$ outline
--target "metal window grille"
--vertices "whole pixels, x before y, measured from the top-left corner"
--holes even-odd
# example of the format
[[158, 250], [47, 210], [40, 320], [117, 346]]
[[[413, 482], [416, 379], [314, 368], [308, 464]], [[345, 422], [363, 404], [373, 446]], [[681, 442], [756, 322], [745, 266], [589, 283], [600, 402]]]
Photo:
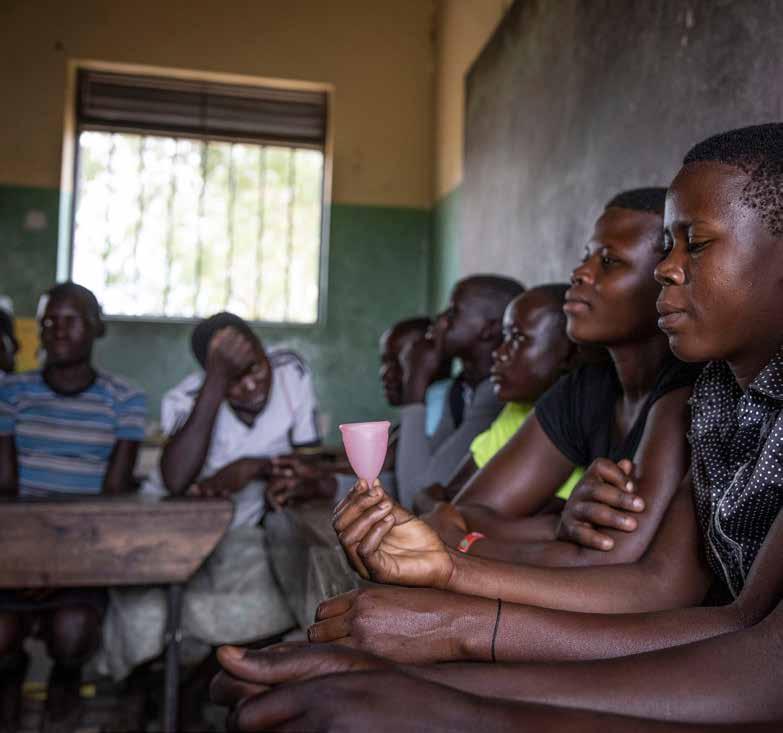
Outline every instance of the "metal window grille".
[[88, 72], [82, 72], [79, 85], [79, 128], [72, 266], [72, 278], [94, 290], [109, 315], [177, 318], [201, 317], [225, 309], [257, 321], [313, 323], [318, 314], [324, 164], [325, 94], [292, 92]]

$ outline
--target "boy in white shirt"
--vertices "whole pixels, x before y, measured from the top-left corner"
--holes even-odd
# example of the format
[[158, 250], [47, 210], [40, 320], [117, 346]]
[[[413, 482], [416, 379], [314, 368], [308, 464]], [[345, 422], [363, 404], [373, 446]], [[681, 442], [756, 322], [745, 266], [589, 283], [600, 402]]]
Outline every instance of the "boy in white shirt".
[[[280, 349], [265, 350], [259, 339], [242, 319], [230, 313], [220, 313], [196, 325], [191, 342], [193, 354], [205, 371], [192, 374], [164, 395], [161, 408], [161, 426], [168, 439], [161, 456], [160, 471], [145, 484], [143, 492], [198, 496], [221, 496], [232, 499], [236, 507], [230, 531], [185, 588], [182, 619], [183, 659], [192, 662], [205, 659], [212, 647], [231, 641], [246, 643], [273, 637], [295, 626], [295, 621], [269, 567], [263, 525], [265, 483], [271, 473], [273, 456], [290, 453], [295, 447], [318, 445], [317, 403], [309, 370], [296, 353]], [[113, 590], [104, 628], [105, 645], [99, 669], [121, 680], [136, 666], [161, 654], [166, 601], [160, 588]], [[200, 705], [206, 698], [206, 686], [213, 673], [208, 664], [202, 665], [183, 687], [181, 730], [201, 730]]]

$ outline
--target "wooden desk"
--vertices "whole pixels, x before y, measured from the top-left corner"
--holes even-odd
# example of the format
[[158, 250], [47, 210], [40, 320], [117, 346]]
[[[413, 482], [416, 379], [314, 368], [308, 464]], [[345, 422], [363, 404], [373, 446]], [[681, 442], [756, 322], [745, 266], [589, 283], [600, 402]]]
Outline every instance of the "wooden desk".
[[134, 496], [118, 497], [89, 497], [79, 499], [35, 500], [0, 500], [0, 536], [3, 542], [0, 557], [0, 588], [48, 588], [81, 586], [168, 585], [168, 616], [167, 620], [164, 731], [177, 730], [178, 669], [182, 586], [197, 570], [225, 533], [234, 512], [231, 501], [214, 499], [180, 499], [152, 500]]

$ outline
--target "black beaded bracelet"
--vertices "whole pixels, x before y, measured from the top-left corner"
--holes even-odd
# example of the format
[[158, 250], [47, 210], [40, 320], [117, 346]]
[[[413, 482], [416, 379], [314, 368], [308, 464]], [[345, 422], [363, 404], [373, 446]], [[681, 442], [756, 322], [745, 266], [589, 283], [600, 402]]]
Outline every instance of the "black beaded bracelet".
[[491, 661], [496, 663], [496, 654], [495, 650], [496, 640], [501, 612], [502, 601], [498, 597], [497, 602], [497, 609], [495, 623], [492, 637], [491, 648]]

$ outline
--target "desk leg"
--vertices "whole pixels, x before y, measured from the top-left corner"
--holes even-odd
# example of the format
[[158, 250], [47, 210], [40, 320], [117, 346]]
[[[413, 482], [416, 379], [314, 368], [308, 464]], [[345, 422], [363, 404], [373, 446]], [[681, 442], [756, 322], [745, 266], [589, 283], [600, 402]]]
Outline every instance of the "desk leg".
[[168, 733], [176, 733], [177, 728], [179, 693], [179, 646], [181, 639], [181, 631], [180, 627], [182, 604], [183, 585], [179, 584], [171, 584], [168, 589], [168, 601], [167, 624], [165, 639], [166, 646], [165, 659], [164, 706], [163, 732]]

